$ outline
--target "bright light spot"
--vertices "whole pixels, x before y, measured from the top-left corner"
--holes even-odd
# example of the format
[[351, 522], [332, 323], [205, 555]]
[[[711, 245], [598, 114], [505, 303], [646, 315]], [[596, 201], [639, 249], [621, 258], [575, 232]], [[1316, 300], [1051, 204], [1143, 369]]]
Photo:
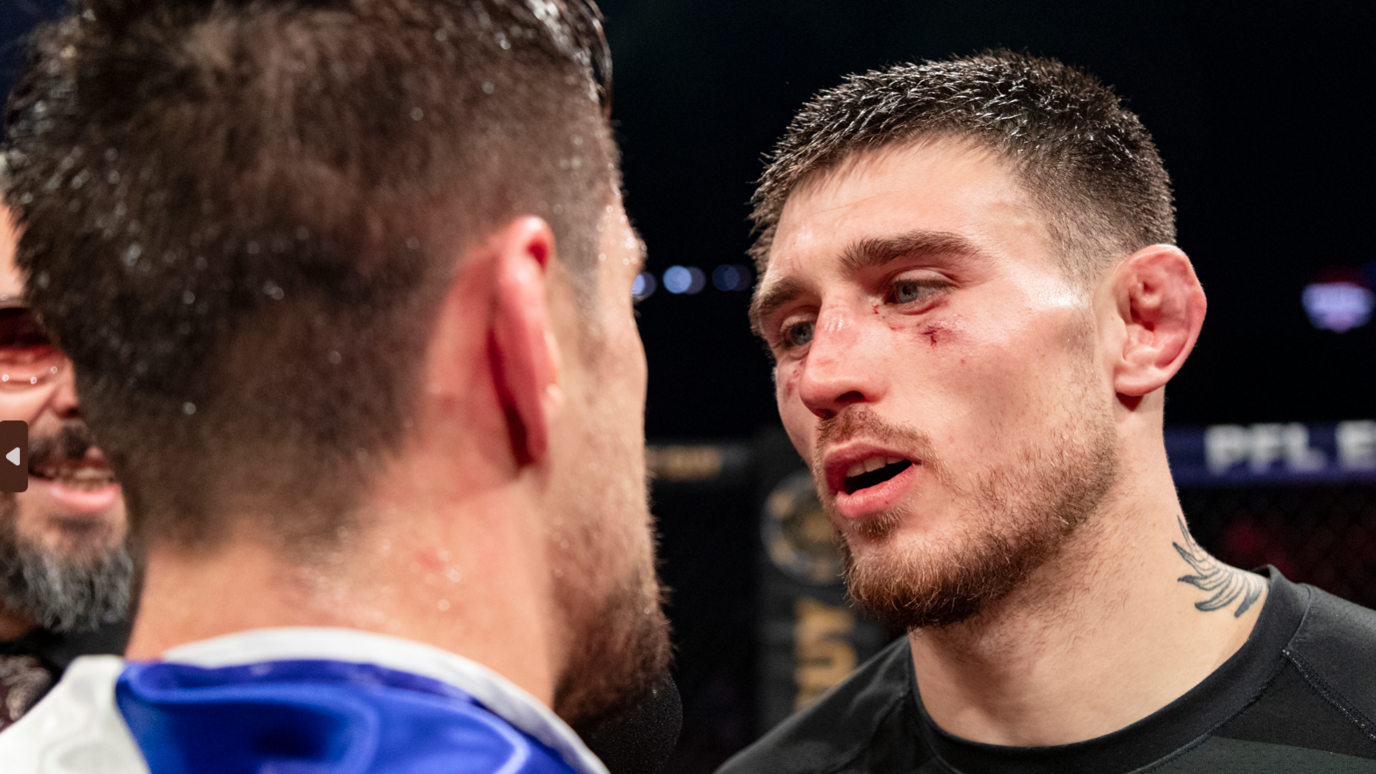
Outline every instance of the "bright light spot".
[[646, 272], [642, 272], [635, 277], [633, 281], [632, 292], [633, 300], [640, 301], [652, 295], [657, 288], [657, 283], [653, 274]]
[[749, 289], [751, 281], [750, 269], [740, 265], [720, 265], [714, 271], [712, 277], [714, 286], [718, 289], [724, 291], [736, 291]]
[[1376, 299], [1371, 290], [1356, 284], [1347, 282], [1313, 283], [1305, 287], [1301, 301], [1314, 327], [1341, 333], [1366, 324], [1370, 319]]
[[669, 267], [663, 274], [663, 284], [665, 289], [674, 294], [681, 294], [689, 291], [693, 278], [689, 269], [678, 265]]

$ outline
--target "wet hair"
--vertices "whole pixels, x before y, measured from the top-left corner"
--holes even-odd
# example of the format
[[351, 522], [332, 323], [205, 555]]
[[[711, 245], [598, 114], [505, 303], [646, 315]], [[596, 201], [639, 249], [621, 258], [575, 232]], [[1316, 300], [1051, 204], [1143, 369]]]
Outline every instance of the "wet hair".
[[1113, 92], [1093, 76], [1054, 60], [999, 50], [965, 58], [900, 65], [847, 77], [841, 85], [816, 94], [797, 114], [773, 152], [753, 198], [756, 241], [750, 252], [763, 274], [778, 223], [788, 198], [802, 185], [836, 169], [855, 154], [925, 141], [969, 142], [993, 151], [1017, 176], [1033, 202], [1043, 213], [1068, 276], [1084, 281], [1097, 277], [1107, 264], [1144, 246], [1175, 241], [1174, 211], [1170, 181], [1149, 133]]
[[557, 267], [584, 300], [593, 289], [600, 219], [619, 183], [615, 151], [594, 75], [586, 0], [78, 0], [71, 16], [36, 31], [24, 75], [10, 101], [6, 196], [23, 231], [19, 257], [31, 302], [75, 364], [82, 407], [125, 487], [132, 523], [145, 537], [191, 546], [215, 541], [229, 513], [291, 514], [260, 533], [287, 546], [347, 528], [376, 469], [400, 447], [413, 421], [418, 374], [437, 311], [463, 251], [515, 217], [532, 213], [549, 221], [559, 247]]

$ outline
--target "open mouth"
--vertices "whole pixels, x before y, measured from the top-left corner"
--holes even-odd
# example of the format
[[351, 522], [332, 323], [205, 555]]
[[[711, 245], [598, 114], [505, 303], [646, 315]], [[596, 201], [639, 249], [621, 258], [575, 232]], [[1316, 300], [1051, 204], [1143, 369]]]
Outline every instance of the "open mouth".
[[860, 490], [881, 484], [900, 474], [914, 463], [910, 460], [898, 458], [874, 457], [851, 464], [847, 471], [842, 488], [846, 494], [852, 494]]
[[93, 491], [115, 483], [114, 473], [103, 463], [94, 463], [88, 459], [83, 459], [31, 460], [29, 472], [31, 477], [52, 481], [77, 490]]

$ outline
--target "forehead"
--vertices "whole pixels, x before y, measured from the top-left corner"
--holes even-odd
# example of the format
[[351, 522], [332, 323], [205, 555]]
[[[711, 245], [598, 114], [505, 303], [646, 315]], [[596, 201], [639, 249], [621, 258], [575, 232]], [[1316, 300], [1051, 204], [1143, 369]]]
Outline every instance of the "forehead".
[[783, 210], [771, 249], [765, 279], [799, 271], [799, 262], [822, 257], [840, 258], [850, 246], [867, 240], [895, 238], [919, 232], [952, 235], [986, 255], [1049, 264], [1047, 224], [1022, 187], [1016, 174], [989, 149], [966, 143], [940, 140], [862, 152], [847, 159], [838, 167], [804, 182], [790, 197]]

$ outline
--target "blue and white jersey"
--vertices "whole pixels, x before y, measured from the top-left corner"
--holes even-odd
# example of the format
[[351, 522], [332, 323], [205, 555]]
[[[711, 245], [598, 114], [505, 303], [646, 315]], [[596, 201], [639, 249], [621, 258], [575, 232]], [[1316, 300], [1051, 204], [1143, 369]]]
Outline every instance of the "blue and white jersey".
[[409, 774], [608, 774], [605, 768], [566, 724], [536, 699], [491, 670], [459, 656], [418, 642], [348, 629], [302, 627], [252, 630], [174, 648], [159, 662], [126, 662], [110, 655], [76, 659], [53, 690], [26, 715], [0, 735], [0, 769], [9, 774]]

